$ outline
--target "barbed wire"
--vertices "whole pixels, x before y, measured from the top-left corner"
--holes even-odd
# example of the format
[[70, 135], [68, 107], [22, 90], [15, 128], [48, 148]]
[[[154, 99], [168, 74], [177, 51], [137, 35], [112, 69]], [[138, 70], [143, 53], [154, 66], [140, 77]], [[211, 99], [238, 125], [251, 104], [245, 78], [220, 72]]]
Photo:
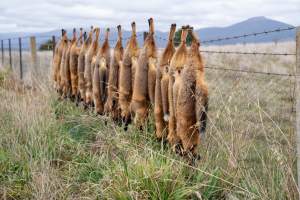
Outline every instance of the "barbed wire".
[[[6, 38], [0, 38], [0, 40], [4, 40], [3, 41], [11, 39], [9, 40], [16, 40], [20, 38], [23, 39], [28, 39], [32, 37], [39, 38], [47, 38], [52, 39], [53, 35], [56, 39], [60, 39], [62, 37], [59, 35], [55, 35], [56, 34], [52, 35], [48, 35], [36, 36], [31, 35], [25, 36], [16, 37]], [[137, 34], [136, 35], [137, 39], [138, 38], [144, 35], [142, 34], [144, 33], [139, 33]], [[122, 40], [127, 40], [131, 38], [131, 34], [130, 36], [122, 38]], [[117, 41], [117, 39], [110, 39], [108, 40], [113, 42]], [[104, 38], [102, 38], [99, 40], [104, 40]]]
[[[279, 32], [291, 30], [295, 29], [297, 27], [292, 26], [292, 27], [283, 28], [279, 28], [271, 30], [259, 32], [245, 34], [233, 36], [231, 37], [225, 37], [216, 39], [208, 40], [201, 41], [201, 43], [209, 43], [219, 41], [235, 39], [248, 37], [252, 36], [256, 36], [264, 34], [274, 33]], [[282, 53], [277, 53], [257, 52], [250, 52], [230, 51], [226, 51], [206, 50], [201, 50], [199, 51], [204, 53], [219, 54], [227, 54], [248, 55], [255, 55], [276, 56], [293, 56], [297, 55], [293, 53], [286, 53], [288, 52]], [[37, 38], [47, 38], [51, 39], [54, 36], [59, 40], [60, 36], [55, 35], [45, 35], [43, 36], [34, 36]], [[21, 37], [15, 37], [4, 39], [1, 40], [14, 40], [19, 38], [23, 39], [30, 38], [33, 36], [25, 36]], [[160, 36], [155, 36], [156, 39], [161, 40], [168, 41], [168, 38], [164, 38]], [[131, 36], [129, 36], [127, 37], [122, 38], [122, 41], [130, 40]], [[138, 38], [144, 35], [142, 34], [144, 33], [138, 33], [136, 37]], [[109, 39], [110, 42], [115, 42], [118, 40], [116, 39]], [[174, 44], [178, 44], [181, 42], [177, 41], [174, 41]], [[99, 40], [103, 40], [103, 37], [102, 39]]]
[[[201, 41], [201, 43], [209, 43], [222, 41], [227, 40], [235, 39], [244, 38], [252, 36], [256, 36], [266, 34], [272, 33], [285, 31], [292, 30], [296, 28], [296, 26], [290, 26], [292, 27], [280, 28], [264, 31], [251, 33], [238, 35], [227, 37], [223, 37], [214, 39], [206, 40]], [[2, 40], [6, 40], [10, 39], [12, 40], [16, 39], [21, 38], [23, 39], [33, 37], [28, 35], [28, 36], [15, 37], [7, 38], [0, 38]], [[52, 36], [59, 37], [61, 36], [55, 35], [49, 35], [37, 36], [34, 37], [38, 38], [51, 38]], [[158, 36], [155, 37], [158, 39], [167, 41], [169, 39]], [[139, 37], [143, 35], [143, 33], [140, 33], [136, 35]], [[129, 36], [128, 38], [124, 38], [124, 40], [131, 38]], [[112, 40], [110, 41], [114, 41], [116, 40]]]
[[49, 38], [49, 39], [53, 37], [54, 36], [57, 38], [59, 38], [61, 37], [57, 35], [49, 35], [37, 36], [30, 35], [26, 36], [15, 37], [7, 38], [0, 38], [0, 40], [4, 40], [3, 41], [11, 39], [9, 40], [15, 40], [20, 38], [23, 39], [28, 39], [32, 37], [39, 38]]
[[[230, 71], [245, 73], [260, 74], [265, 75], [282, 76], [294, 77], [298, 76], [296, 74], [280, 73], [269, 72], [257, 71], [252, 71], [239, 69], [225, 68], [219, 65], [211, 64], [206, 64], [204, 68], [209, 69], [215, 70]], [[250, 68], [247, 66], [242, 66], [242, 67], [246, 68]]]
[[235, 39], [244, 38], [252, 36], [256, 36], [266, 34], [272, 33], [285, 31], [292, 30], [296, 28], [295, 26], [290, 26], [292, 27], [283, 28], [279, 28], [271, 30], [259, 32], [250, 33], [246, 34], [239, 35], [227, 37], [223, 37], [215, 39], [205, 40], [201, 41], [201, 43], [209, 43], [222, 41], [226, 40], [230, 40]]
[[[265, 31], [252, 33], [240, 35], [238, 35], [230, 37], [225, 37], [216, 39], [200, 41], [202, 43], [208, 43], [218, 41], [228, 40], [242, 38], [253, 36], [257, 36], [259, 35], [272, 33], [286, 31], [295, 29], [296, 27], [292, 26], [294, 27], [281, 28]], [[200, 52], [206, 53], [225, 54], [229, 54], [248, 55], [259, 55], [282, 56], [294, 56], [297, 54], [291, 53], [277, 53], [257, 52], [249, 52], [229, 51], [223, 51], [205, 50], [200, 50]], [[166, 41], [170, 40], [168, 38], [164, 38], [160, 36], [156, 36], [157, 39], [160, 40]], [[172, 43], [177, 44], [181, 43], [179, 42], [181, 41], [175, 41]]]
[[[226, 40], [230, 40], [235, 39], [244, 38], [252, 36], [256, 36], [266, 34], [272, 33], [285, 31], [292, 30], [296, 28], [295, 26], [290, 26], [292, 27], [283, 28], [279, 28], [266, 31], [250, 33], [246, 34], [232, 36], [228, 37], [224, 37], [213, 39], [200, 41], [202, 44], [222, 41]], [[160, 36], [156, 36], [157, 39], [161, 40], [168, 41], [168, 38], [164, 38]], [[174, 41], [174, 44], [178, 44], [181, 42], [177, 41]]]
[[297, 54], [291, 53], [276, 53], [260, 52], [247, 52], [231, 51], [222, 51], [206, 50], [201, 50], [199, 51], [204, 53], [221, 54], [231, 54], [248, 55], [263, 55], [280, 56], [294, 56]]

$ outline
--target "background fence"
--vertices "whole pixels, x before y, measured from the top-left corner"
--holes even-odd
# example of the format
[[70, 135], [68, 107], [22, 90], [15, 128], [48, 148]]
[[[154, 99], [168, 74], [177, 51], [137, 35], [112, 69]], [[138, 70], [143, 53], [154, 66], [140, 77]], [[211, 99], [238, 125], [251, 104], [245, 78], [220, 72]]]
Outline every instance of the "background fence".
[[[275, 167], [282, 167], [286, 169], [293, 169], [298, 160], [298, 183], [300, 183], [300, 87], [300, 29], [297, 30], [297, 37], [294, 41], [279, 43], [253, 44], [242, 44], [218, 46], [218, 42], [225, 40], [232, 40], [240, 38], [255, 37], [271, 33], [293, 30], [297, 27], [289, 27], [255, 33], [244, 34], [231, 37], [218, 38], [201, 42], [201, 51], [205, 61], [206, 77], [209, 87], [210, 94], [209, 123], [206, 141], [229, 140], [219, 145], [232, 153], [232, 165], [239, 163], [246, 168], [260, 171], [262, 175], [267, 174]], [[49, 78], [51, 62], [53, 55], [53, 47], [59, 39], [58, 35], [40, 38], [32, 37], [1, 39], [1, 58], [2, 66], [9, 66], [21, 80], [30, 81], [35, 76], [30, 72], [35, 70]], [[260, 151], [262, 157], [274, 156], [278, 152], [285, 157], [276, 157], [269, 163], [257, 163], [257, 157], [249, 158], [250, 153]], [[295, 186], [294, 172], [286, 171], [285, 178], [288, 185]], [[205, 150], [213, 152], [214, 145], [207, 144]], [[167, 40], [167, 38], [156, 37], [157, 40]], [[146, 37], [146, 32], [137, 37]], [[295, 195], [300, 191], [294, 188]], [[263, 166], [270, 164], [270, 169]], [[124, 38], [124, 46], [128, 38]], [[239, 140], [238, 144], [231, 142]]]
[[[60, 38], [60, 36], [41, 36], [37, 37], [33, 36], [29, 36], [16, 38], [11, 38], [1, 39], [1, 60], [2, 66], [8, 66], [13, 69], [16, 74], [18, 74], [20, 79], [23, 79], [29, 71], [30, 66], [37, 68], [36, 70], [44, 71], [43, 67], [44, 68], [49, 68], [51, 61], [51, 52], [54, 56], [54, 47], [56, 43]], [[201, 45], [202, 44], [206, 45], [201, 51], [204, 54], [246, 55], [250, 55], [275, 56], [296, 56], [296, 52], [274, 52], [244, 51], [238, 51], [241, 49], [234, 51], [228, 51], [228, 47], [226, 50], [219, 50], [222, 48], [207, 48], [207, 44], [208, 45], [211, 46], [225, 40], [232, 40], [249, 37], [257, 37], [263, 35], [285, 31], [291, 31], [297, 27], [288, 27], [286, 28], [280, 28], [272, 30], [265, 31], [227, 37], [213, 39], [201, 41]], [[224, 69], [223, 67], [205, 66], [209, 69], [222, 70], [231, 70], [229, 69]], [[142, 37], [145, 39], [147, 35], [147, 31], [142, 34], [138, 34], [137, 37]], [[167, 41], [169, 39], [160, 37], [156, 37], [157, 40]], [[268, 74], [277, 74], [276, 69], [271, 72], [265, 72]], [[288, 75], [293, 76], [295, 73], [295, 71], [289, 74], [281, 74], [284, 75]], [[125, 43], [129, 38], [122, 38]], [[240, 72], [249, 72], [246, 70], [240, 70]], [[117, 40], [111, 40], [109, 41], [115, 43]], [[276, 46], [279, 44], [275, 41], [274, 44]], [[244, 47], [247, 43], [242, 43]], [[237, 71], [237, 68], [232, 70]], [[224, 46], [230, 46], [229, 44]], [[250, 71], [252, 73], [256, 72]]]

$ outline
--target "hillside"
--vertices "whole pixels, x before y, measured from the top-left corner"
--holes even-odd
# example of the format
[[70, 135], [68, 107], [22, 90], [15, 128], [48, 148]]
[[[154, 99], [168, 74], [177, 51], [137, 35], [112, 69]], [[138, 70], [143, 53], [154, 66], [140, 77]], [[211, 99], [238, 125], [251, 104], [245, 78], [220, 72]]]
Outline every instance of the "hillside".
[[[255, 17], [246, 20], [242, 22], [226, 27], [222, 27], [206, 28], [200, 29], [196, 32], [200, 35], [202, 40], [207, 40], [214, 39], [222, 37], [230, 37], [238, 35], [242, 35], [248, 33], [260, 32], [282, 28], [293, 27], [291, 25], [264, 17]], [[250, 37], [232, 40], [227, 41], [217, 42], [214, 44], [234, 44], [246, 42], [249, 43], [261, 43], [279, 41], [285, 41], [294, 40], [295, 36], [295, 30], [290, 31], [285, 31], [277, 33], [272, 33], [264, 35], [260, 35], [259, 37]]]

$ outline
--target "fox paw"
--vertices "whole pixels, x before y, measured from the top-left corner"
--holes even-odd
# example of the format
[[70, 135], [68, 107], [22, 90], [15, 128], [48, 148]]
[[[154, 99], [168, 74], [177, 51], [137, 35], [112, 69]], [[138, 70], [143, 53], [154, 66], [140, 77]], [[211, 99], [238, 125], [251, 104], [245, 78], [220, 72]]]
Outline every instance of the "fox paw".
[[165, 114], [163, 118], [165, 122], [168, 122], [169, 120], [169, 115], [167, 114]]

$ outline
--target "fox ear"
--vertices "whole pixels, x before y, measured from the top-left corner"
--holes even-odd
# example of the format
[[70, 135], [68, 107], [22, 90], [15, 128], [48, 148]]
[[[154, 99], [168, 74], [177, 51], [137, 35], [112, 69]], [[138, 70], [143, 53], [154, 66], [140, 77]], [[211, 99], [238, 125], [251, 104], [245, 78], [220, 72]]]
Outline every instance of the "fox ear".
[[63, 36], [64, 35], [66, 31], [63, 29], [61, 29], [61, 35]]
[[154, 22], [153, 18], [149, 18], [148, 20], [149, 28], [149, 32], [150, 34], [154, 34]]
[[133, 35], [136, 35], [136, 23], [134, 21], [131, 23], [132, 31]]
[[122, 37], [121, 26], [122, 25], [118, 25], [117, 27], [118, 31], [118, 36], [121, 37]]

